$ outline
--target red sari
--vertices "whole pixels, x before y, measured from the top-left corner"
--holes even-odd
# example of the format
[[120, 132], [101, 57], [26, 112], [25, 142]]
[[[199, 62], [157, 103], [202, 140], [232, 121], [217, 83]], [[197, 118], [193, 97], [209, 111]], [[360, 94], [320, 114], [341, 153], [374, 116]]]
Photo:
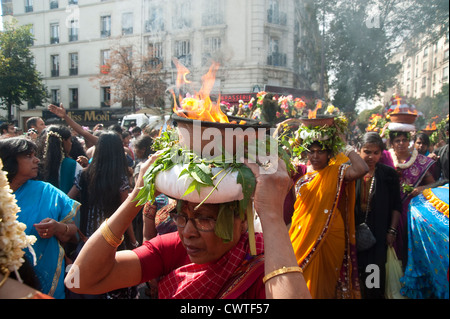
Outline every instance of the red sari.
[[159, 236], [147, 242], [140, 247], [134, 250], [141, 262], [142, 275], [141, 282], [145, 282], [155, 278], [162, 277], [158, 286], [158, 294], [160, 299], [215, 299], [219, 298], [228, 299], [250, 298], [261, 299], [265, 298], [265, 290], [262, 280], [264, 274], [263, 241], [262, 234], [256, 234], [257, 257], [252, 257], [249, 252], [248, 235], [244, 234], [236, 245], [217, 261], [205, 264], [199, 264], [191, 263], [177, 232]]

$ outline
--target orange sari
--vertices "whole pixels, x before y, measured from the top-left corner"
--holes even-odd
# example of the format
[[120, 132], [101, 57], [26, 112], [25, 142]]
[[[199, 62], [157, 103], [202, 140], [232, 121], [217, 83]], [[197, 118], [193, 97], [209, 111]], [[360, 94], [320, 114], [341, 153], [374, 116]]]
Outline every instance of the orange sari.
[[342, 152], [335, 158], [331, 159], [328, 166], [322, 170], [307, 173], [296, 182], [295, 189], [297, 198], [294, 207], [294, 212], [289, 233], [299, 266], [303, 269], [305, 280], [313, 298], [320, 299], [349, 298], [360, 298], [355, 245], [355, 226], [354, 215], [355, 193], [355, 182], [344, 183], [345, 170], [350, 166], [343, 164], [349, 160]]

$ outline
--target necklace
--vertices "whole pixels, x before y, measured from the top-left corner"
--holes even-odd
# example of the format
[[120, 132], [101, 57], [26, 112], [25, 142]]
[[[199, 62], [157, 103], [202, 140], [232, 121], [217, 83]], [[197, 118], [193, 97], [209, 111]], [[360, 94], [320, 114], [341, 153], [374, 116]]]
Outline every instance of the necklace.
[[413, 151], [410, 160], [405, 163], [399, 163], [398, 160], [397, 155], [396, 155], [394, 150], [392, 149], [389, 150], [389, 151], [392, 157], [394, 164], [394, 165], [396, 168], [405, 169], [409, 168], [415, 161], [418, 155], [418, 152], [415, 148]]

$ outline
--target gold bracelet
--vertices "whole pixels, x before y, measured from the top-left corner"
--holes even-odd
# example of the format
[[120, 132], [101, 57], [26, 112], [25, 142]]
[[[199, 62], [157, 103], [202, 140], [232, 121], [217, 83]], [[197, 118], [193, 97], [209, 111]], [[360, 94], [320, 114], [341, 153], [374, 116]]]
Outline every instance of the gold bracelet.
[[107, 224], [108, 217], [103, 223], [100, 228], [104, 239], [106, 240], [109, 245], [115, 248], [116, 248], [123, 242], [124, 238], [123, 234], [121, 239], [120, 239], [115, 236]]
[[288, 267], [283, 266], [283, 267], [268, 274], [263, 278], [263, 282], [264, 284], [269, 280], [274, 277], [287, 273], [296, 272], [303, 273], [302, 269], [299, 267], [298, 266]]

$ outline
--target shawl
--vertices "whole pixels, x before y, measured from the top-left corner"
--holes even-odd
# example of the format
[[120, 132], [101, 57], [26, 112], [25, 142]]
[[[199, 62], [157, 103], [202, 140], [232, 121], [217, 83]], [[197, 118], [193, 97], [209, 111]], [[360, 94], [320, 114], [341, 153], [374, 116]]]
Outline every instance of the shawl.
[[[27, 226], [25, 231], [27, 235], [32, 235], [36, 236], [37, 240], [33, 246], [36, 255], [37, 263], [34, 268], [41, 285], [40, 291], [58, 299], [65, 298], [64, 276], [65, 272], [64, 250], [60, 243], [55, 236], [47, 239], [41, 238], [33, 225], [40, 222], [46, 218], [51, 218], [59, 222], [67, 223], [73, 220], [77, 213], [80, 205], [77, 201], [73, 200], [60, 190], [52, 185], [41, 181], [29, 180], [14, 192], [20, 211], [18, 214], [18, 220]], [[33, 261], [33, 257], [27, 249], [26, 256], [30, 261]]]
[[[250, 256], [248, 244], [248, 234], [243, 234], [236, 245], [215, 262], [200, 264], [191, 263], [180, 267], [172, 271], [159, 282], [159, 297], [162, 299], [170, 298], [179, 299], [210, 299], [217, 298], [221, 296], [227, 297], [230, 292], [223, 287], [230, 289], [230, 280], [236, 276], [237, 271]], [[263, 254], [263, 235], [257, 232], [256, 237], [257, 254]], [[236, 297], [236, 295], [231, 294], [232, 299]], [[254, 282], [248, 282], [249, 286]], [[241, 289], [242, 293], [246, 290]]]
[[295, 211], [292, 218], [292, 223], [289, 232], [298, 264], [303, 269], [306, 282], [313, 298], [360, 298], [357, 272], [355, 237], [354, 208], [355, 200], [355, 182], [344, 184], [344, 177], [348, 159], [344, 154], [340, 153], [336, 158], [331, 159], [328, 166], [321, 170], [308, 173], [298, 180], [295, 186], [297, 197], [294, 207]]

